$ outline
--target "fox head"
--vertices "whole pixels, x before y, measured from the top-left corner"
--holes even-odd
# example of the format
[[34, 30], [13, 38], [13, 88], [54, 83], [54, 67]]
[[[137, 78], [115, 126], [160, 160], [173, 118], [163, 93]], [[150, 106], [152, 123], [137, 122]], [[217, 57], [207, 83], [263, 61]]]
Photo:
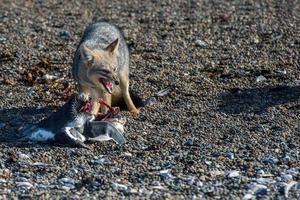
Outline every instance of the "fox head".
[[118, 85], [119, 83], [118, 77], [117, 56], [117, 52], [119, 44], [119, 39], [116, 39], [103, 50], [97, 49], [90, 49], [84, 44], [80, 45], [80, 50], [81, 58], [84, 70], [88, 79], [93, 83], [95, 87], [105, 90], [111, 94], [112, 93], [113, 85], [114, 84]]

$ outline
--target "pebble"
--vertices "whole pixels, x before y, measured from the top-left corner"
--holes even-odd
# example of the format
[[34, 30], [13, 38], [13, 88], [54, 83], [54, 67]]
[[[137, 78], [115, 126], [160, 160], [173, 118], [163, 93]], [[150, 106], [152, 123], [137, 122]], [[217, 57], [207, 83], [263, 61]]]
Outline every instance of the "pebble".
[[66, 185], [67, 184], [73, 185], [77, 182], [74, 181], [76, 180], [67, 177], [63, 178], [59, 180], [60, 184]]
[[282, 158], [283, 162], [289, 162], [291, 160], [290, 156], [286, 155], [286, 156]]
[[132, 154], [128, 152], [125, 152], [124, 155], [126, 157], [132, 157]]
[[49, 165], [46, 163], [40, 162], [36, 162], [31, 165], [39, 167], [45, 167]]
[[249, 189], [247, 194], [254, 194], [254, 196], [258, 197], [259, 195], [259, 197], [267, 195], [268, 191], [268, 190], [267, 186], [260, 184], [253, 183], [249, 185], [248, 186]]
[[64, 31], [60, 33], [60, 36], [65, 39], [67, 39], [71, 38], [71, 33], [68, 31]]
[[277, 158], [271, 157], [265, 157], [262, 162], [265, 164], [269, 164], [273, 165], [278, 163], [279, 160]]
[[167, 170], [162, 170], [159, 172], [160, 176], [161, 176], [168, 179], [172, 179], [175, 177], [171, 174], [171, 170], [169, 169], [165, 169]]
[[262, 82], [267, 80], [266, 77], [263, 76], [263, 75], [259, 75], [261, 76], [256, 77], [256, 82]]
[[91, 162], [95, 165], [100, 165], [104, 164], [108, 162], [106, 159], [107, 158], [99, 158], [101, 159], [94, 160]]
[[0, 183], [6, 183], [8, 181], [6, 179], [0, 178]]
[[144, 188], [140, 188], [138, 191], [139, 194], [145, 196], [149, 196], [153, 194], [153, 191], [148, 190]]
[[17, 176], [15, 180], [18, 182], [28, 182], [28, 179], [24, 177], [20, 176]]
[[256, 182], [260, 184], [265, 185], [272, 184], [276, 182], [274, 179], [268, 178], [259, 178], [255, 180], [257, 181]]
[[156, 96], [161, 97], [168, 95], [171, 91], [171, 88], [169, 87], [164, 89], [163, 89], [156, 93]]
[[180, 179], [186, 182], [190, 185], [192, 185], [195, 181], [195, 177], [193, 176], [180, 176]]
[[97, 188], [101, 186], [101, 185], [98, 181], [95, 181], [91, 182], [91, 185], [93, 188]]
[[27, 182], [16, 182], [17, 187], [20, 187], [28, 189], [32, 188], [33, 186], [31, 183]]
[[53, 75], [45, 74], [43, 77], [43, 79], [48, 80], [53, 80], [59, 78], [57, 76]]
[[70, 191], [70, 190], [75, 188], [76, 187], [71, 185], [69, 186], [63, 185], [61, 188], [61, 190], [63, 190], [67, 192]]
[[284, 174], [282, 175], [281, 176], [281, 180], [284, 182], [288, 183], [292, 181], [293, 181], [293, 176], [289, 174]]
[[5, 123], [0, 123], [0, 129], [4, 128], [6, 125]]
[[0, 177], [7, 178], [9, 178], [12, 174], [12, 172], [8, 169], [0, 169]]
[[24, 160], [30, 159], [30, 156], [27, 155], [19, 152], [17, 154], [19, 159]]
[[164, 188], [159, 182], [157, 185], [150, 187], [153, 189], [162, 190], [166, 190], [165, 186]]
[[295, 80], [295, 82], [294, 80], [295, 84], [300, 85], [300, 80]]
[[240, 176], [240, 172], [235, 170], [231, 171], [230, 170], [227, 174], [227, 177], [230, 178], [236, 178]]
[[146, 105], [149, 106], [153, 105], [157, 103], [157, 99], [155, 97], [151, 97], [146, 100]]
[[230, 152], [229, 152], [225, 154], [225, 157], [230, 158], [228, 159], [233, 160], [235, 158], [234, 153]]
[[246, 200], [255, 199], [255, 196], [253, 194], [247, 193], [247, 194], [243, 196], [243, 200]]
[[195, 42], [196, 46], [204, 48], [208, 46], [206, 42], [200, 39], [197, 39]]
[[125, 191], [128, 189], [128, 186], [124, 185], [125, 184], [113, 183], [112, 186], [114, 190], [118, 190]]
[[189, 138], [185, 143], [185, 145], [189, 146], [193, 146], [194, 144], [194, 139], [193, 138]]
[[224, 171], [216, 170], [212, 170], [214, 171], [210, 171], [210, 175], [211, 177], [224, 176]]
[[258, 170], [257, 170], [256, 174], [262, 176], [265, 174], [264, 170], [260, 169]]

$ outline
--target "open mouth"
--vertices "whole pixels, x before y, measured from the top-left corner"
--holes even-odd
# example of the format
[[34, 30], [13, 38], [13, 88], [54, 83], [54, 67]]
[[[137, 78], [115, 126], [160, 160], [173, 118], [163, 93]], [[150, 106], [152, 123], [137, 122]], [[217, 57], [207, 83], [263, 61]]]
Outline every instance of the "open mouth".
[[102, 83], [102, 84], [107, 91], [108, 93], [112, 94], [113, 84], [111, 81], [100, 78], [99, 77], [99, 82]]

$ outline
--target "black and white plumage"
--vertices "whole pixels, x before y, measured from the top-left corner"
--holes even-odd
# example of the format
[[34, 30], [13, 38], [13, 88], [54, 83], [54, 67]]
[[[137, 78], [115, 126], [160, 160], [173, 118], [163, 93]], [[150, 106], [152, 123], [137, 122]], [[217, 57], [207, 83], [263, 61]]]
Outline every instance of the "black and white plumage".
[[[118, 124], [118, 120], [106, 121], [95, 121], [94, 116], [86, 112], [80, 112], [80, 109], [86, 104], [85, 98], [79, 95], [74, 95], [61, 108], [47, 118], [38, 123], [27, 128], [22, 132], [23, 135], [22, 140], [28, 140], [41, 142], [56, 141], [61, 143], [65, 143], [74, 145], [79, 146], [86, 147], [84, 142], [88, 140], [99, 141], [114, 140], [118, 144], [123, 144], [127, 141], [123, 135], [123, 124], [119, 123]], [[120, 130], [120, 126], [122, 127]]]

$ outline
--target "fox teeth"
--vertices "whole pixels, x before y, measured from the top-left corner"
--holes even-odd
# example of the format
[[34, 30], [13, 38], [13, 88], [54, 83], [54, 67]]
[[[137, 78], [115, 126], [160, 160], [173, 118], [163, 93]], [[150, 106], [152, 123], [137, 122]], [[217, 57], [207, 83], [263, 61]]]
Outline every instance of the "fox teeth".
[[112, 92], [113, 85], [111, 81], [107, 81], [103, 79], [100, 79], [100, 81], [107, 91], [111, 94]]

